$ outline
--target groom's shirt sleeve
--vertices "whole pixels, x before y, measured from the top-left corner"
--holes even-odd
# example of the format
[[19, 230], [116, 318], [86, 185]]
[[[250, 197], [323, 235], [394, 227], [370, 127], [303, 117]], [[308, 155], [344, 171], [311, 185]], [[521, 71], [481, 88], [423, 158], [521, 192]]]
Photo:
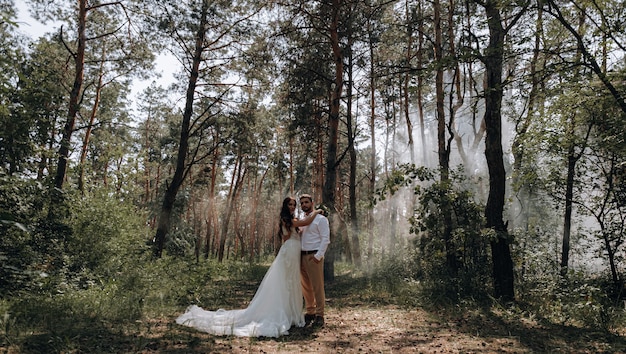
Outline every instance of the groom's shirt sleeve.
[[327, 218], [323, 216], [317, 225], [320, 236], [320, 243], [318, 251], [315, 255], [315, 259], [321, 260], [324, 256], [330, 242], [330, 233], [329, 222]]

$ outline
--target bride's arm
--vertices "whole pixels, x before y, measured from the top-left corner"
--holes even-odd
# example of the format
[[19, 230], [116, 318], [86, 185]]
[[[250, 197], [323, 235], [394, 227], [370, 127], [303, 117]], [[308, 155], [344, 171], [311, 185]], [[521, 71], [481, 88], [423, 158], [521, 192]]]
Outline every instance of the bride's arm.
[[322, 209], [319, 209], [315, 210], [308, 216], [303, 219], [297, 220], [299, 219], [294, 219], [293, 222], [293, 226], [297, 227], [306, 226], [310, 224], [319, 213], [320, 215], [323, 211]]
[[288, 230], [288, 233], [286, 234], [283, 233], [285, 226], [283, 221], [281, 221], [280, 229], [281, 241], [284, 242], [288, 240], [291, 236], [291, 230]]

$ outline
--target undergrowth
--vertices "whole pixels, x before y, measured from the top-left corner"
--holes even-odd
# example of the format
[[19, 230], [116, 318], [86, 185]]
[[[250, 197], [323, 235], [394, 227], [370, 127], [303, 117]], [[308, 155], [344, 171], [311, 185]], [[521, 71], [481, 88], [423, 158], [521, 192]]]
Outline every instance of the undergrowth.
[[[214, 259], [195, 261], [192, 257], [169, 254], [155, 260], [146, 244], [145, 216], [135, 213], [129, 206], [121, 207], [113, 200], [95, 195], [76, 204], [83, 211], [63, 221], [63, 228], [72, 231], [62, 244], [53, 246], [59, 251], [53, 264], [42, 261], [44, 245], [39, 243], [46, 230], [35, 223], [9, 229], [12, 245], [23, 248], [25, 253], [0, 254], [9, 260], [11, 267], [4, 267], [1, 274], [10, 276], [14, 286], [4, 288], [0, 300], [0, 352], [47, 353], [87, 352], [96, 353], [154, 351], [154, 335], [169, 343], [181, 343], [186, 349], [198, 344], [196, 335], [177, 327], [173, 319], [193, 303], [208, 309], [243, 308], [251, 300], [273, 257], [254, 263], [231, 260], [220, 262]], [[496, 316], [503, 320], [514, 321], [526, 318], [551, 323], [616, 333], [624, 328], [624, 308], [608, 292], [606, 283], [587, 274], [573, 273], [564, 279], [557, 273], [544, 272], [528, 273], [518, 281], [517, 303], [504, 305], [489, 297], [490, 285], [487, 271], [473, 272], [485, 259], [481, 256], [476, 263], [468, 263], [456, 275], [447, 273], [441, 252], [426, 252], [438, 248], [422, 240], [403, 248], [408, 252], [368, 260], [363, 270], [345, 262], [335, 262], [335, 280], [327, 284], [326, 291], [336, 311], [349, 307], [371, 308], [393, 306], [409, 310], [419, 308], [435, 313], [447, 312], [455, 316], [473, 314]], [[17, 220], [24, 223], [31, 215], [16, 212]], [[467, 241], [468, 234], [456, 232], [457, 237]], [[539, 253], [536, 264], [543, 264]], [[18, 258], [27, 253], [29, 258]], [[472, 234], [472, 240], [481, 236]]]
[[[149, 336], [157, 330], [162, 336], [164, 325], [170, 341], [183, 343], [191, 349], [198, 337], [177, 327], [172, 320], [189, 305], [197, 304], [206, 308], [243, 308], [252, 297], [271, 261], [258, 264], [232, 261], [222, 263], [212, 260], [197, 263], [174, 257], [165, 257], [158, 260], [145, 259], [139, 267], [140, 258], [132, 261], [136, 266], [118, 274], [116, 278], [84, 288], [68, 287], [53, 294], [24, 294], [0, 301], [0, 347], [26, 353], [92, 352], [96, 353], [138, 351], [154, 342]], [[623, 328], [623, 316], [618, 314], [622, 309], [595, 301], [599, 293], [590, 292], [587, 297], [578, 296], [580, 292], [561, 297], [555, 294], [549, 299], [531, 298], [523, 294], [525, 300], [512, 305], [501, 305], [495, 300], [488, 306], [469, 297], [442, 300], [442, 294], [436, 294], [413, 276], [411, 269], [397, 262], [382, 262], [370, 274], [345, 263], [336, 263], [336, 280], [327, 284], [327, 296], [332, 299], [332, 307], [337, 311], [345, 307], [375, 307], [393, 305], [406, 309], [422, 308], [439, 313], [446, 312], [450, 316], [468, 316], [470, 313], [497, 316], [506, 321], [518, 321], [522, 318], [535, 319], [556, 323], [566, 304], [571, 308], [567, 324], [597, 329], [602, 323], [602, 311], [614, 311], [606, 314], [611, 320], [606, 330]]]

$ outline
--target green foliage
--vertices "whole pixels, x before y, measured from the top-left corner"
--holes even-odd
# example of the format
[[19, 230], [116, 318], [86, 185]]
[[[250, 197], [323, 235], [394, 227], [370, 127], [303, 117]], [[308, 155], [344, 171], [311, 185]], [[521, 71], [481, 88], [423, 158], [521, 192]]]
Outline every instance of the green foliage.
[[[110, 323], [132, 323], [142, 317], [144, 312], [144, 302], [151, 287], [145, 269], [136, 265], [149, 262], [148, 250], [144, 243], [144, 216], [131, 205], [102, 190], [81, 197], [70, 193], [64, 196], [64, 202], [72, 206], [68, 210], [68, 217], [63, 220], [50, 220], [44, 208], [37, 208], [38, 203], [45, 205], [48, 200], [45, 191], [37, 182], [14, 184], [10, 188], [2, 183], [0, 192], [11, 199], [2, 198], [10, 202], [19, 201], [11, 211], [12, 217], [17, 220], [28, 218], [25, 224], [28, 232], [9, 229], [12, 251], [5, 256], [19, 270], [2, 277], [2, 281], [11, 281], [10, 286], [2, 287], [6, 300], [0, 308], [5, 337], [3, 343], [19, 343], [22, 347], [35, 352], [59, 352], [78, 350], [82, 344], [74, 338], [89, 336], [97, 337], [110, 332]], [[20, 343], [21, 334], [25, 329], [46, 334], [42, 336], [32, 336]], [[7, 238], [2, 238], [2, 250], [7, 250]], [[111, 351], [100, 348], [101, 353]], [[28, 275], [20, 278], [18, 274]], [[33, 193], [39, 187], [39, 193]]]
[[[146, 286], [138, 282], [136, 277], [129, 276], [119, 281], [113, 281], [84, 289], [68, 288], [50, 296], [43, 296], [24, 292], [21, 297], [13, 302], [6, 313], [12, 320], [13, 332], [9, 332], [7, 336], [10, 342], [18, 342], [18, 334], [24, 330], [35, 331], [42, 334], [21, 339], [21, 346], [35, 352], [65, 352], [80, 348], [85, 338], [95, 338], [109, 336], [115, 331], [110, 324], [131, 323], [141, 318], [143, 314], [143, 296]], [[100, 352], [109, 352], [109, 350], [95, 347], [90, 349]], [[105, 343], [95, 342], [97, 346]]]
[[[66, 352], [70, 351], [89, 352], [128, 352], [128, 346], [141, 346], [142, 342], [130, 343], [125, 338], [125, 330], [133, 330], [136, 325], [146, 318], [170, 317], [182, 312], [189, 304], [197, 304], [206, 308], [241, 308], [253, 295], [267, 269], [267, 265], [233, 262], [219, 263], [214, 260], [197, 264], [178, 257], [165, 256], [159, 259], [151, 259], [149, 252], [135, 253], [130, 252], [119, 258], [119, 263], [109, 265], [108, 276], [78, 287], [67, 284], [58, 286], [56, 292], [46, 295], [23, 292], [20, 297], [13, 297], [11, 302], [0, 302], [0, 317], [1, 324], [5, 325], [3, 341], [34, 352]], [[118, 338], [110, 344], [105, 338]], [[34, 332], [38, 335], [27, 335]]]
[[517, 265], [516, 286], [519, 305], [527, 315], [552, 323], [570, 326], [587, 327], [606, 331], [610, 331], [622, 326], [625, 320], [624, 316], [623, 305], [619, 299], [622, 294], [615, 294], [615, 286], [604, 273], [571, 267], [566, 275], [562, 276], [559, 258], [555, 257], [557, 245], [554, 244], [553, 233], [554, 225], [550, 224], [551, 220], [535, 219], [528, 232], [516, 231]]
[[[374, 204], [385, 199], [388, 195], [392, 195], [397, 192], [401, 188], [411, 186], [416, 180], [422, 182], [434, 180], [435, 176], [434, 171], [423, 166], [417, 167], [413, 164], [404, 164], [398, 166], [391, 171], [388, 178], [383, 181], [383, 185], [377, 189], [373, 202]], [[416, 193], [418, 187], [416, 187]]]
[[63, 86], [67, 81], [68, 74], [65, 64], [65, 50], [60, 43], [42, 38], [32, 45], [31, 52], [27, 59], [11, 58], [13, 78], [6, 78], [6, 83], [13, 83], [15, 87], [6, 96], [0, 92], [0, 101], [10, 99], [13, 103], [4, 110], [0, 109], [0, 168], [5, 168], [9, 174], [21, 173], [26, 174], [42, 173], [37, 169], [42, 168], [42, 161], [53, 156], [51, 150], [55, 148], [54, 133], [60, 129], [58, 122], [61, 116], [67, 113], [66, 91]]
[[144, 243], [144, 237], [143, 226], [145, 218], [144, 213], [133, 206], [120, 200], [116, 197], [108, 194], [106, 190], [98, 190], [81, 198], [77, 198], [72, 204], [73, 208], [69, 226], [72, 230], [72, 234], [67, 240], [65, 251], [68, 255], [68, 271], [73, 274], [91, 274], [88, 276], [109, 276], [114, 268], [125, 263], [124, 258], [128, 257], [133, 254], [140, 254], [147, 249]]
[[20, 169], [30, 150], [28, 123], [16, 116], [16, 111], [20, 111], [21, 103], [18, 97], [18, 88], [21, 77], [21, 66], [23, 65], [25, 56], [22, 44], [23, 38], [14, 33], [14, 27], [15, 11], [12, 3], [0, 4], [0, 35], [3, 39], [0, 43], [0, 171], [7, 171], [10, 175]]
[[41, 262], [42, 255], [39, 251], [42, 246], [34, 231], [38, 221], [42, 219], [43, 201], [42, 195], [44, 191], [43, 186], [38, 181], [23, 180], [7, 176], [0, 176], [0, 233], [3, 237], [0, 237], [0, 297], [4, 296], [17, 289], [30, 288], [42, 273], [41, 267], [37, 267]]
[[407, 249], [406, 252], [401, 252], [391, 257], [384, 257], [372, 270], [368, 275], [369, 291], [374, 292], [368, 296], [376, 299], [378, 303], [396, 303], [407, 308], [421, 306], [427, 298], [423, 296], [421, 279], [419, 275], [419, 265], [416, 261], [418, 258], [417, 252], [413, 249]]
[[482, 208], [475, 200], [471, 191], [462, 187], [466, 182], [461, 170], [452, 173], [450, 181], [435, 181], [436, 172], [423, 167], [417, 168], [413, 165], [402, 165], [391, 174], [377, 194], [378, 198], [384, 199], [386, 194], [393, 194], [403, 187], [412, 186], [416, 180], [422, 182], [414, 186], [414, 193], [419, 197], [414, 212], [409, 218], [411, 226], [410, 232], [417, 236], [414, 240], [415, 250], [411, 251], [414, 258], [412, 277], [420, 280], [424, 291], [428, 298], [437, 301], [454, 301], [468, 297], [487, 297], [490, 264], [488, 254], [488, 237], [482, 234], [483, 217]]
[[121, 265], [129, 254], [142, 253], [143, 229], [144, 216], [131, 205], [126, 204], [102, 191], [82, 197], [66, 193], [62, 202], [53, 205], [56, 210], [64, 209], [66, 205], [71, 205], [67, 217], [51, 217], [48, 212], [49, 198], [48, 189], [38, 181], [5, 177], [0, 178], [0, 206], [3, 221], [0, 226], [3, 236], [0, 240], [0, 256], [3, 260], [0, 270], [0, 295], [4, 296], [18, 290], [27, 290], [44, 292], [55, 292], [59, 286], [76, 287], [84, 287], [89, 282], [97, 282], [117, 271], [111, 269]]
[[167, 236], [167, 238], [164, 246], [167, 253], [173, 256], [180, 256], [180, 257], [193, 255], [196, 240], [196, 236], [193, 231], [194, 231], [192, 226], [185, 223], [181, 220], [175, 221], [175, 227], [171, 229]]
[[621, 304], [615, 302], [611, 296], [613, 285], [605, 279], [601, 279], [584, 272], [570, 272], [566, 278], [562, 277], [557, 272], [538, 274], [534, 277], [527, 277], [524, 286], [520, 288], [519, 296], [527, 311], [550, 322], [565, 325], [572, 325], [600, 329], [608, 332], [623, 326], [625, 318]]

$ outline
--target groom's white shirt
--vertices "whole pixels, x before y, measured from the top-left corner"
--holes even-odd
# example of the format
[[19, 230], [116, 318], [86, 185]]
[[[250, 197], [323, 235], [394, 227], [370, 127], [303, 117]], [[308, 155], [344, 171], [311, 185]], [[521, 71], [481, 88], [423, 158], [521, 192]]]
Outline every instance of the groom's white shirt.
[[301, 248], [304, 251], [317, 251], [314, 256], [317, 260], [321, 260], [324, 256], [330, 241], [330, 232], [328, 219], [318, 214], [309, 225], [302, 227]]

